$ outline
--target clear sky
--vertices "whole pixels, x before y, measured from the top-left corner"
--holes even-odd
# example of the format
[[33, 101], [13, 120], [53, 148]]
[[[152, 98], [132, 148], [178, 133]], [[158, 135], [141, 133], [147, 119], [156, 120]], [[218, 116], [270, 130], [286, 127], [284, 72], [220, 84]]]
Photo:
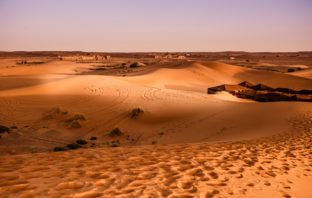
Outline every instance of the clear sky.
[[169, 51], [226, 51], [230, 50], [241, 51], [312, 51], [312, 0], [0, 0], [0, 50], [4, 51], [27, 50], [71, 50], [120, 52]]

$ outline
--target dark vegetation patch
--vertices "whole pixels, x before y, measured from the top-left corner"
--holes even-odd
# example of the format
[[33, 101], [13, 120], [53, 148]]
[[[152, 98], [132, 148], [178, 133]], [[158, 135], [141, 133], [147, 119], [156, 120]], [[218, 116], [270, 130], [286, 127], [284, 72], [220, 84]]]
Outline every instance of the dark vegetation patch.
[[45, 114], [44, 112], [43, 118], [46, 119], [54, 119], [58, 117], [59, 116], [63, 116], [68, 114], [68, 111], [65, 110], [60, 107], [55, 107], [53, 108], [47, 112]]
[[78, 114], [75, 114], [67, 119], [64, 121], [68, 123], [75, 121], [84, 120], [86, 120], [85, 116], [82, 114], [76, 113]]
[[66, 147], [71, 150], [73, 150], [81, 148], [81, 145], [80, 145], [76, 143], [71, 143], [73, 144], [68, 144]]
[[114, 128], [113, 130], [109, 131], [107, 135], [110, 137], [118, 137], [123, 135], [124, 133], [118, 128]]
[[81, 113], [71, 114], [66, 110], [59, 107], [55, 107], [43, 114], [43, 119], [46, 120], [56, 119], [64, 123], [67, 128], [74, 129], [80, 128], [82, 127], [81, 122], [86, 120], [86, 117], [82, 114]]
[[89, 140], [95, 141], [93, 140], [97, 140], [97, 137], [93, 136], [89, 138], [91, 139]]
[[57, 152], [66, 151], [67, 149], [63, 147], [56, 147], [52, 150], [55, 152]]
[[66, 123], [68, 127], [72, 129], [76, 129], [81, 128], [81, 125], [79, 121], [75, 120], [74, 121], [67, 123]]
[[87, 141], [83, 139], [80, 139], [76, 141], [77, 144], [82, 145], [86, 145], [88, 142]]
[[68, 144], [64, 147], [56, 147], [52, 150], [55, 152], [63, 151], [72, 150], [78, 149], [83, 147], [81, 146], [84, 145], [88, 144], [89, 143], [85, 140], [83, 139], [79, 139], [74, 143]]
[[85, 121], [86, 119], [84, 115], [82, 114], [74, 114], [74, 115], [66, 119], [64, 122], [67, 127], [74, 129], [81, 128], [81, 124], [80, 121]]
[[144, 111], [140, 108], [137, 108], [133, 109], [130, 113], [130, 117], [134, 119], [138, 118], [140, 115], [144, 113]]

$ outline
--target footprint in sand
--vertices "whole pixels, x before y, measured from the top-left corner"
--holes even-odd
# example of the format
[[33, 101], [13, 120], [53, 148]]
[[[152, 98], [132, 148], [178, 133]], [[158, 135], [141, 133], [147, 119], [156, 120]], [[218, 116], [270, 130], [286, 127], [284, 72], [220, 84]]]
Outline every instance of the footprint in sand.
[[75, 194], [71, 197], [75, 198], [95, 198], [99, 197], [103, 195], [103, 193], [90, 191], [86, 191], [88, 192], [83, 192]]
[[215, 172], [212, 171], [208, 174], [214, 179], [218, 179], [219, 177], [219, 175]]
[[85, 184], [82, 182], [61, 182], [63, 183], [59, 183], [56, 187], [57, 190], [62, 191], [60, 190], [73, 189], [79, 189], [83, 188]]

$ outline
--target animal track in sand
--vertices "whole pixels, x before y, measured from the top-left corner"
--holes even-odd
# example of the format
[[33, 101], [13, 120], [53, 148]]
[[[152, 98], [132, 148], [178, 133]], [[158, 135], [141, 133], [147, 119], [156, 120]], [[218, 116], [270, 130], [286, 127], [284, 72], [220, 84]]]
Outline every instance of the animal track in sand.
[[179, 131], [184, 130], [188, 128], [193, 127], [201, 123], [218, 115], [225, 110], [223, 110], [207, 115], [205, 114], [204, 116], [202, 115], [195, 117], [197, 118], [191, 119], [187, 118], [183, 119], [180, 119], [167, 125], [163, 127], [161, 127], [153, 132], [153, 134], [168, 133], [175, 133]]
[[162, 99], [163, 98], [159, 97], [157, 93], [163, 91], [159, 88], [155, 87], [149, 87], [145, 89], [144, 90], [144, 91], [141, 97], [145, 100], [148, 101], [153, 101]]

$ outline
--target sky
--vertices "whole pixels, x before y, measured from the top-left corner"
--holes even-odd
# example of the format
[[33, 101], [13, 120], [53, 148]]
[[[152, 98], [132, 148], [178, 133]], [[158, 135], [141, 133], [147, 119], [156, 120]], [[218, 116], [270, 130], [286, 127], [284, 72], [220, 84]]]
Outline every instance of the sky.
[[299, 51], [312, 51], [312, 0], [0, 0], [0, 51], [75, 51], [120, 52], [196, 52], [243, 51], [260, 52], [268, 51], [272, 52]]

